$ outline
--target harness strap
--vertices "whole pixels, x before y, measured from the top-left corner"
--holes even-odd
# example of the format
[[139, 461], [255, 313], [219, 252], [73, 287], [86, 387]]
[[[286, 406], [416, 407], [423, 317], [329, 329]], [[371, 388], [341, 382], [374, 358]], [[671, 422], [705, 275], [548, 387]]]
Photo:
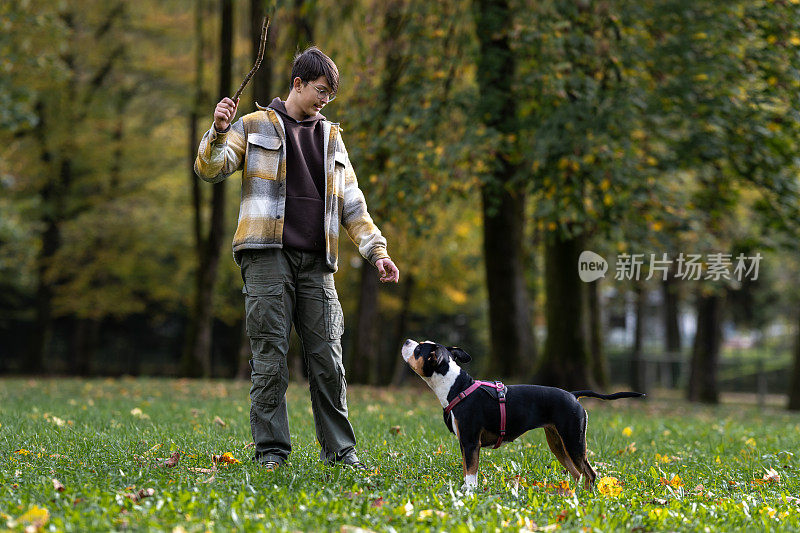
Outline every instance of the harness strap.
[[470, 387], [463, 391], [451, 401], [445, 409], [445, 414], [447, 414], [459, 403], [465, 398], [480, 387], [485, 384], [494, 385], [487, 382], [479, 381], [475, 381]]
[[457, 395], [444, 409], [445, 415], [451, 412], [453, 408], [465, 398], [482, 386], [489, 386], [497, 390], [500, 413], [500, 434], [498, 440], [494, 446], [494, 449], [498, 448], [502, 443], [506, 435], [506, 395], [507, 387], [500, 381], [492, 382], [478, 381], [476, 380], [471, 386]]
[[500, 435], [497, 442], [494, 447], [494, 449], [498, 448], [502, 443], [506, 434], [506, 388], [501, 381], [496, 381], [494, 385], [496, 387], [498, 394], [498, 399], [500, 411]]

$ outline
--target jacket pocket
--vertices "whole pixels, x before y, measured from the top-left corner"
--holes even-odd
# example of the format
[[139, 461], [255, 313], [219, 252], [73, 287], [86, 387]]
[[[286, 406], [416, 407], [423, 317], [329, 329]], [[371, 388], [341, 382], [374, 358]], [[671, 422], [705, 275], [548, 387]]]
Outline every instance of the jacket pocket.
[[325, 313], [326, 332], [328, 340], [336, 340], [340, 339], [344, 332], [344, 320], [343, 311], [335, 288], [324, 287]]
[[281, 156], [281, 149], [282, 143], [279, 137], [255, 133], [250, 133], [247, 138], [247, 147], [245, 167], [245, 178], [258, 178], [270, 180], [276, 180], [278, 177], [278, 172]]

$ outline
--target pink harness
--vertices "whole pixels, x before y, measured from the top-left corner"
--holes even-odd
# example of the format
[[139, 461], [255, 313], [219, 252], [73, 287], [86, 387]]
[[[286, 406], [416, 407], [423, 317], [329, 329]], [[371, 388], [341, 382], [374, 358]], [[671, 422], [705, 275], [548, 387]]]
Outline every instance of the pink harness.
[[445, 415], [449, 413], [456, 405], [473, 392], [482, 386], [488, 386], [496, 389], [498, 394], [498, 399], [500, 411], [500, 435], [497, 442], [493, 448], [496, 449], [501, 445], [506, 434], [506, 386], [500, 381], [493, 382], [479, 381], [475, 381], [472, 385], [455, 397], [444, 409]]

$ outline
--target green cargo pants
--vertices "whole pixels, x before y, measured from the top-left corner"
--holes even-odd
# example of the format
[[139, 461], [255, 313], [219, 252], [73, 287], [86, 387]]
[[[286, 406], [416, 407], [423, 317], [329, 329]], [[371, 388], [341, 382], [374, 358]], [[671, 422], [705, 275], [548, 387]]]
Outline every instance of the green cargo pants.
[[309, 375], [309, 385], [317, 438], [321, 446], [320, 459], [327, 463], [356, 460], [354, 432], [348, 419], [345, 373], [342, 361], [341, 337], [344, 330], [343, 314], [335, 288], [333, 275], [327, 266], [323, 255], [291, 249], [268, 249], [243, 251], [240, 263], [244, 285], [247, 333], [251, 344], [251, 402], [250, 419], [255, 448], [255, 461], [284, 463], [291, 451], [287, 406], [285, 396], [289, 380], [287, 358], [292, 322], [301, 341]]

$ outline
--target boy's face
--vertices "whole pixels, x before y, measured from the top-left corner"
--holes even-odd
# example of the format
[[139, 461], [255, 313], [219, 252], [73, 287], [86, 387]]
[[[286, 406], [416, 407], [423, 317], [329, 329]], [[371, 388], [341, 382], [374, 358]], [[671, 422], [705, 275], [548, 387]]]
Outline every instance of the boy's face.
[[327, 97], [323, 98], [320, 94], [321, 90], [329, 95], [332, 91], [330, 86], [325, 76], [320, 77], [307, 83], [302, 82], [299, 78], [295, 78], [294, 83], [294, 87], [297, 94], [297, 103], [306, 116], [316, 116], [321, 110], [329, 101]]

